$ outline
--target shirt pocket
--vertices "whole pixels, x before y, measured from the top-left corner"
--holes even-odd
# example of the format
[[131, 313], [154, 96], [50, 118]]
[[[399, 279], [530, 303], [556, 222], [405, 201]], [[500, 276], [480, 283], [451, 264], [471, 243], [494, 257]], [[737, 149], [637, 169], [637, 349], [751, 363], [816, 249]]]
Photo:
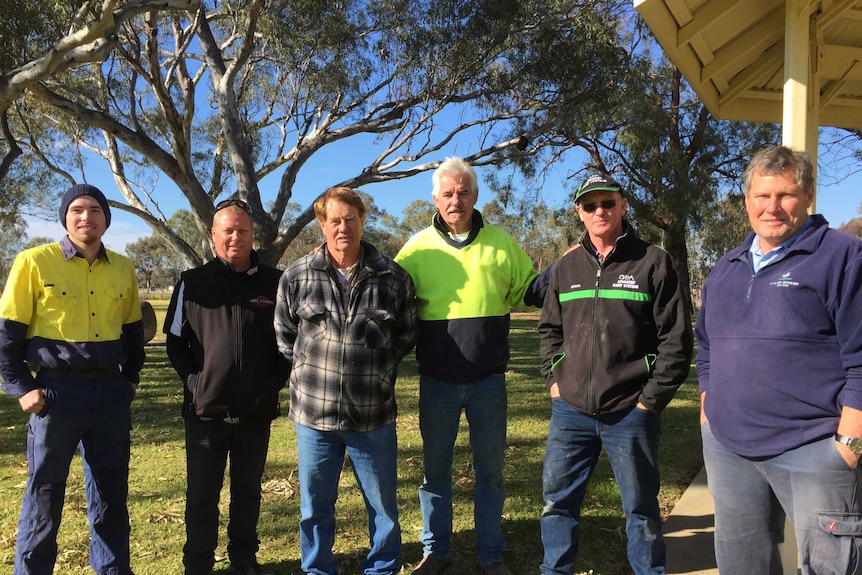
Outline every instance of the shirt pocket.
[[300, 319], [299, 331], [307, 330], [316, 331], [325, 331], [325, 327], [326, 309], [324, 305], [320, 303], [305, 303], [297, 309], [297, 315]]
[[325, 307], [322, 303], [316, 302], [311, 302], [299, 306], [296, 313], [299, 319], [299, 323], [297, 327], [297, 337], [294, 347], [294, 365], [302, 364], [310, 348], [316, 344], [322, 346], [326, 335], [326, 324], [327, 312]]
[[386, 310], [380, 309], [366, 309], [365, 313], [366, 317], [366, 326], [365, 335], [366, 347], [370, 349], [385, 349], [392, 347], [392, 331], [394, 322], [394, 318], [393, 314]]
[[45, 284], [44, 289], [45, 310], [49, 310], [46, 320], [52, 325], [59, 328], [77, 325], [81, 318], [84, 308], [80, 292], [77, 286], [68, 284]]
[[119, 319], [121, 324], [125, 318], [125, 307], [129, 297], [127, 290], [114, 285], [107, 285], [104, 290], [106, 298], [105, 302], [108, 307], [106, 318], [110, 318], [111, 322], [115, 318]]

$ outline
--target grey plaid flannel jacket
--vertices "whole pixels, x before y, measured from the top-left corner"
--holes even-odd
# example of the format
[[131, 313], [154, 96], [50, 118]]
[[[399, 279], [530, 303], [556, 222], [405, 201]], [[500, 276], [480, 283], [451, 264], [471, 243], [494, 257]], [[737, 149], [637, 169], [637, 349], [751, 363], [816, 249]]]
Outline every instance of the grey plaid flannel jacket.
[[279, 283], [274, 322], [279, 350], [293, 365], [290, 380], [290, 418], [298, 424], [320, 431], [370, 431], [392, 423], [396, 418], [395, 386], [399, 362], [414, 346], [419, 335], [413, 282], [406, 271], [367, 242], [362, 242], [363, 255], [348, 297], [342, 297], [342, 287], [329, 261], [325, 244], [288, 267]]

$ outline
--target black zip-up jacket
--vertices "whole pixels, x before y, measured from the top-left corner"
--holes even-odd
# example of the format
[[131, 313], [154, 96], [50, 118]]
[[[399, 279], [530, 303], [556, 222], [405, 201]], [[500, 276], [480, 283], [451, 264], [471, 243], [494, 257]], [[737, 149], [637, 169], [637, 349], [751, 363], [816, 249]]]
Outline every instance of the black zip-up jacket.
[[174, 291], [163, 329], [167, 336], [167, 352], [172, 364], [184, 383], [183, 416], [223, 420], [237, 424], [245, 419], [272, 420], [279, 414], [278, 392], [285, 385], [291, 365], [278, 352], [273, 324], [277, 287], [282, 271], [260, 263], [256, 253], [252, 251], [252, 267], [244, 272], [235, 272], [226, 262], [217, 258], [202, 266], [184, 272]]
[[542, 369], [548, 387], [557, 382], [563, 400], [582, 413], [594, 415], [630, 409], [639, 402], [653, 412], [660, 412], [669, 402], [689, 372], [693, 346], [690, 312], [677, 273], [667, 252], [638, 238], [629, 224], [624, 220], [624, 234], [617, 239], [614, 248], [600, 265], [587, 233], [582, 234], [579, 247], [562, 257], [552, 275], [539, 322]]

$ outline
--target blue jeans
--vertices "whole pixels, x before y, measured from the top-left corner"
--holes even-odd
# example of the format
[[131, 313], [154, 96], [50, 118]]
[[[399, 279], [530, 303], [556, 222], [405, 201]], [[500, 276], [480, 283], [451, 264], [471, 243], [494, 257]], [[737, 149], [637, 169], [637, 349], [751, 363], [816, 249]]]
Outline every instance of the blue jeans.
[[230, 458], [230, 495], [227, 551], [233, 566], [241, 566], [255, 563], [259, 544], [257, 530], [261, 501], [261, 482], [267, 455], [271, 424], [270, 420], [233, 424], [222, 421], [202, 421], [196, 418], [185, 419], [186, 442], [187, 483], [185, 517], [186, 525], [186, 542], [183, 548], [183, 561], [186, 575], [207, 575], [212, 571], [218, 539], [219, 515], [219, 501], [228, 455]]
[[369, 518], [368, 524], [372, 548], [361, 565], [364, 575], [394, 575], [400, 570], [401, 536], [397, 504], [397, 448], [396, 427], [394, 423], [369, 432], [321, 432], [295, 423], [297, 442], [300, 491], [300, 539], [301, 567], [303, 572], [318, 575], [337, 575], [338, 571], [336, 560], [332, 552], [335, 535], [335, 509], [339, 479], [346, 451], [364, 499]]
[[831, 436], [773, 457], [754, 460], [739, 456], [727, 449], [714, 438], [708, 422], [702, 426], [703, 447], [709, 488], [715, 502], [715, 546], [717, 565], [722, 575], [779, 574], [783, 573], [777, 547], [784, 537], [785, 512], [789, 517], [795, 529], [802, 575], [842, 575], [862, 573], [860, 554], [862, 542], [862, 491], [860, 487], [860, 469], [850, 469], [837, 450], [836, 443]]
[[543, 574], [572, 575], [578, 549], [580, 513], [588, 482], [594, 470], [603, 446], [608, 456], [621, 496], [626, 522], [628, 560], [635, 575], [665, 574], [665, 546], [661, 531], [660, 509], [657, 498], [660, 486], [657, 457], [661, 418], [656, 414], [636, 408], [621, 412], [594, 417], [578, 412], [560, 398], [554, 398], [543, 469], [543, 497], [545, 504], [540, 520], [544, 559], [540, 569]]
[[130, 404], [133, 398], [133, 386], [120, 373], [93, 380], [75, 380], [48, 375], [44, 370], [37, 375], [37, 384], [46, 390], [46, 406], [38, 415], [30, 415], [27, 440], [28, 476], [18, 528], [14, 575], [50, 575], [53, 571], [57, 553], [57, 540], [70, 464], [76, 449], [81, 451], [90, 530], [90, 565], [98, 575], [131, 575], [129, 548], [130, 525], [127, 507], [131, 417]]
[[474, 506], [474, 521], [476, 532], [476, 556], [481, 566], [501, 560], [504, 543], [501, 523], [505, 497], [503, 473], [506, 446], [507, 394], [504, 374], [496, 374], [465, 384], [448, 382], [420, 375], [419, 413], [421, 434], [423, 439], [424, 480], [419, 492], [423, 521], [422, 543], [424, 555], [444, 560], [449, 555], [453, 525], [452, 494], [452, 465], [461, 412], [465, 410], [469, 429], [475, 475]]

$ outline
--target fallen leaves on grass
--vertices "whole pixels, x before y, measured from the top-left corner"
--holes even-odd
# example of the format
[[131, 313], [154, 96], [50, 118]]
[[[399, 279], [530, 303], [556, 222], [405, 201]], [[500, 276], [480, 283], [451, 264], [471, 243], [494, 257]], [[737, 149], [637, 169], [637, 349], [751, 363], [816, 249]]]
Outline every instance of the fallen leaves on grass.
[[184, 523], [184, 518], [183, 513], [175, 511], [167, 511], [155, 510], [149, 515], [148, 522], [153, 524], [158, 523]]

